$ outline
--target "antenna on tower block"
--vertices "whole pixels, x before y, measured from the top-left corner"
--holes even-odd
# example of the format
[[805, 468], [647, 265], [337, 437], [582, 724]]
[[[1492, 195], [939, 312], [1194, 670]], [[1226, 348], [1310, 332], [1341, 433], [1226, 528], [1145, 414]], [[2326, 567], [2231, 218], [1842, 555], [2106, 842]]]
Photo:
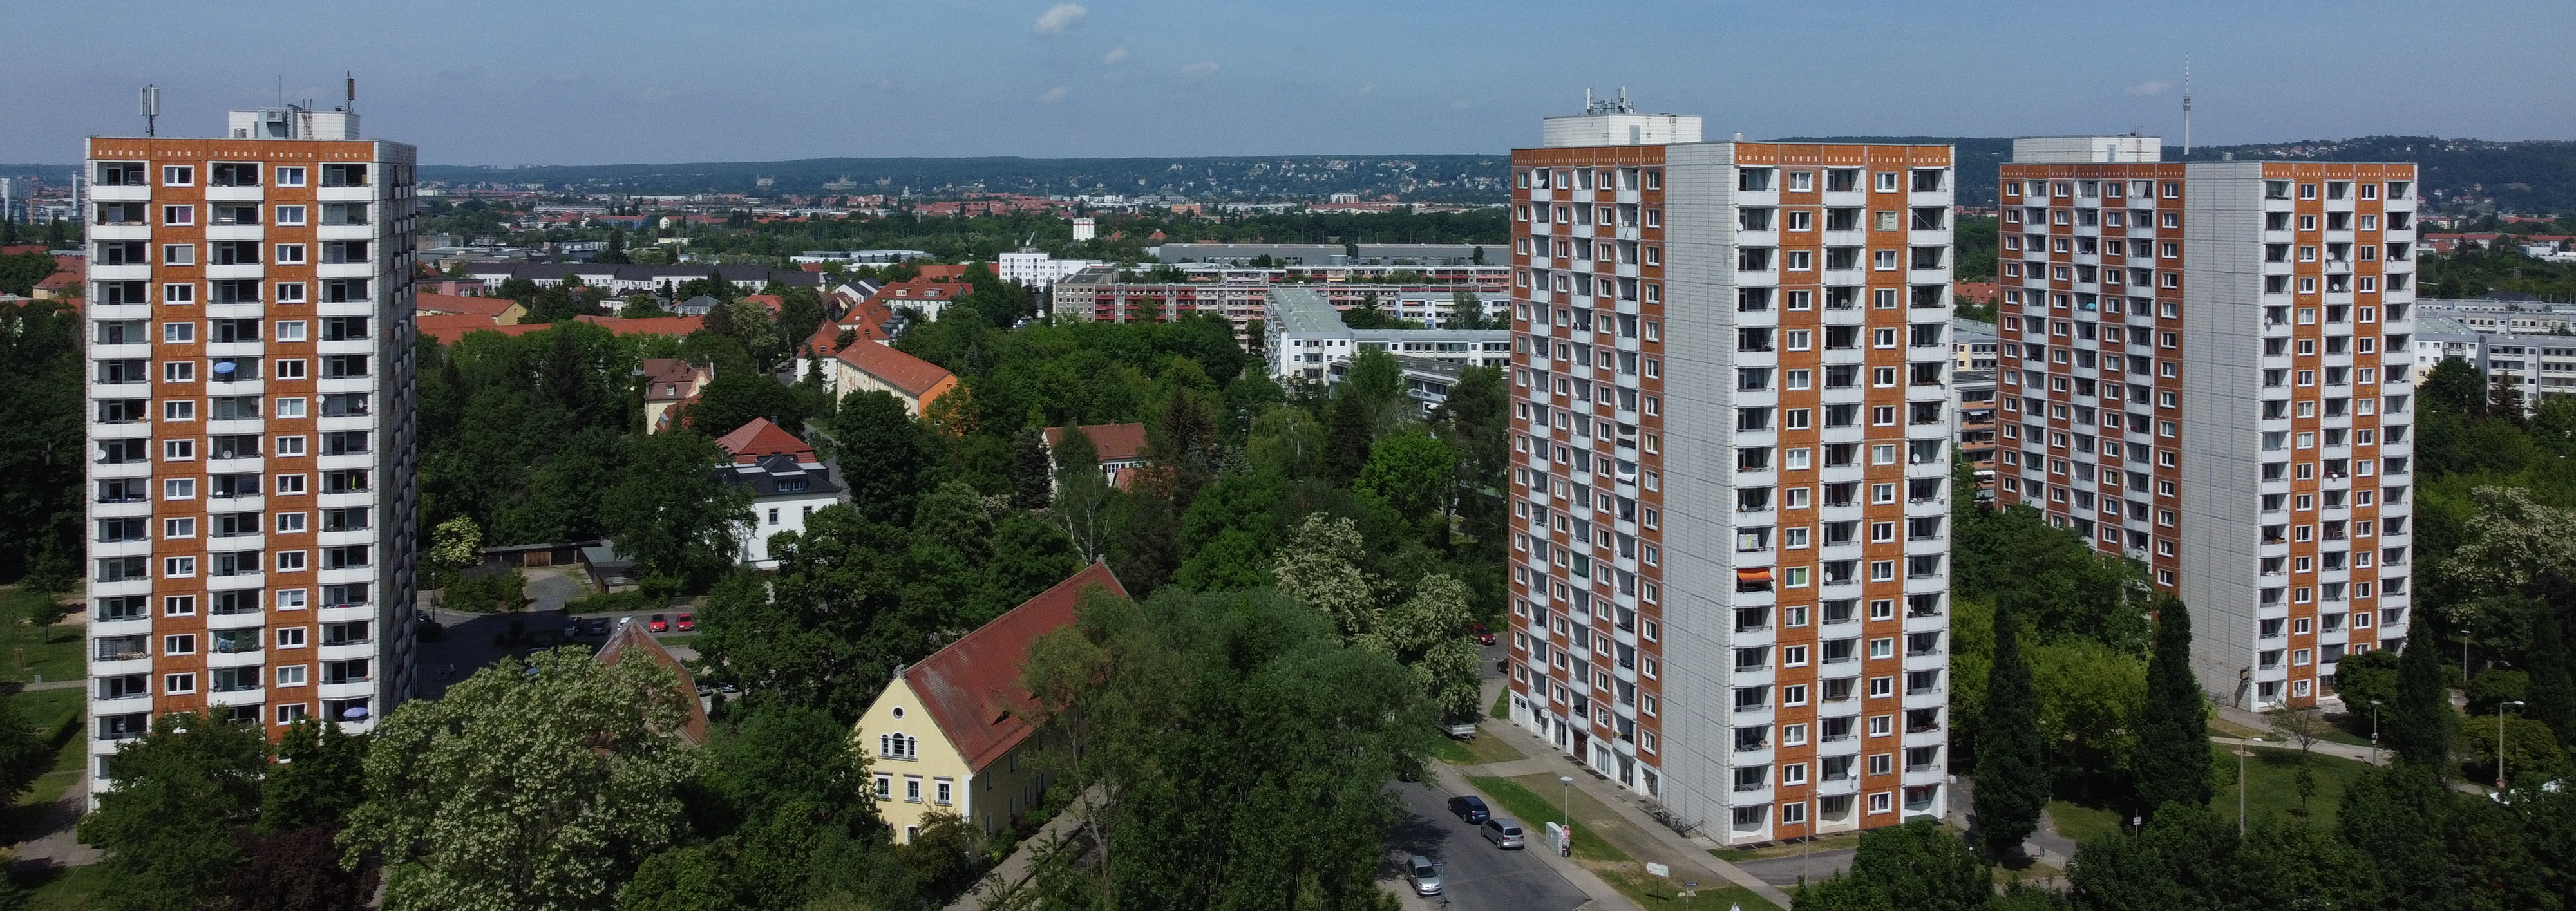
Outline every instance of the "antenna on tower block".
[[141, 90], [140, 112], [147, 122], [147, 137], [156, 136], [156, 120], [160, 110], [160, 92], [156, 85], [148, 85]]
[[2191, 122], [2192, 100], [2190, 86], [2190, 59], [2187, 55], [2183, 85], [2182, 100], [2183, 153], [2187, 158], [2191, 148]]

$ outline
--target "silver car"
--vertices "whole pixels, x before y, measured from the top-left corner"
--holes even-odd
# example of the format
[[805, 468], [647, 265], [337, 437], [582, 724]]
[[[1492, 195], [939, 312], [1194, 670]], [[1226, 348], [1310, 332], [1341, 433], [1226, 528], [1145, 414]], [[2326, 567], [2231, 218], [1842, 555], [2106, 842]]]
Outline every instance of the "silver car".
[[1406, 876], [1418, 895], [1431, 896], [1440, 894], [1442, 890], [1440, 865], [1421, 855], [1416, 854], [1409, 856], [1406, 862]]
[[1499, 848], [1508, 850], [1525, 848], [1524, 831], [1514, 819], [1496, 816], [1487, 819], [1480, 827], [1481, 834]]

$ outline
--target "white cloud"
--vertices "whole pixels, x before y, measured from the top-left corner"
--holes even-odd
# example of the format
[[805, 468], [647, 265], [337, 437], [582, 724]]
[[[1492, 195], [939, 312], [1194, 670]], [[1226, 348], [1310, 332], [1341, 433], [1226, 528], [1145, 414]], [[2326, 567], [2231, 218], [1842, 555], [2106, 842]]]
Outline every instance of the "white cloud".
[[1374, 94], [1378, 88], [1375, 84], [1367, 84], [1360, 87], [1357, 91], [1358, 95], [1365, 96]]
[[2150, 96], [2164, 93], [2173, 87], [2174, 83], [2162, 80], [2152, 80], [2128, 86], [2123, 89], [2122, 94], [2130, 96]]
[[1061, 101], [1069, 95], [1069, 85], [1058, 85], [1039, 95], [1039, 100], [1046, 102], [1052, 102]]
[[1180, 68], [1178, 72], [1181, 77], [1189, 79], [1201, 79], [1209, 77], [1218, 72], [1220, 68], [1216, 63], [1203, 61], [1186, 65]]
[[673, 93], [669, 90], [657, 87], [644, 90], [637, 96], [642, 100], [657, 103], [672, 97]]
[[1049, 35], [1062, 33], [1088, 16], [1090, 11], [1085, 7], [1076, 3], [1057, 3], [1036, 19], [1034, 28], [1037, 34]]
[[1113, 49], [1105, 54], [1102, 59], [1103, 65], [1113, 65], [1125, 61], [1129, 56], [1128, 50], [1122, 46]]
[[1467, 99], [1454, 99], [1449, 105], [1450, 108], [1456, 110], [1465, 110], [1472, 107], [1473, 103]]

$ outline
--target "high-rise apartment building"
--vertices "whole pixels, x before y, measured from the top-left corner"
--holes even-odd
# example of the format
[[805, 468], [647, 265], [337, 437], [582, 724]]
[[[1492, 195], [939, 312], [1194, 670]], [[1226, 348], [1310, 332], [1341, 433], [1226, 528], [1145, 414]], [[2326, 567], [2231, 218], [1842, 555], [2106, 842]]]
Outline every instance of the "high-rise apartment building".
[[2193, 613], [2195, 672], [2215, 700], [2252, 708], [2310, 704], [2331, 693], [2335, 664], [2346, 653], [2401, 646], [2408, 628], [2411, 563], [2413, 164], [2250, 161], [2164, 162], [2153, 136], [2022, 138], [2000, 173], [1999, 498], [2043, 509], [2052, 523], [2080, 531], [2101, 550], [2142, 561], [2157, 589], [2179, 596]]
[[274, 731], [300, 717], [333, 718], [362, 731], [411, 689], [415, 527], [412, 320], [413, 146], [359, 139], [356, 114], [289, 107], [232, 112], [228, 139], [91, 137], [86, 318], [89, 341], [90, 772], [93, 794], [104, 784], [105, 757], [162, 713], [207, 710]]
[[1748, 843], [1888, 825], [1945, 812], [1949, 499], [1952, 152], [1947, 146], [1701, 142], [1699, 118], [1638, 114], [1612, 103], [1545, 122], [1543, 146], [1513, 153], [1511, 719], [1721, 842]]

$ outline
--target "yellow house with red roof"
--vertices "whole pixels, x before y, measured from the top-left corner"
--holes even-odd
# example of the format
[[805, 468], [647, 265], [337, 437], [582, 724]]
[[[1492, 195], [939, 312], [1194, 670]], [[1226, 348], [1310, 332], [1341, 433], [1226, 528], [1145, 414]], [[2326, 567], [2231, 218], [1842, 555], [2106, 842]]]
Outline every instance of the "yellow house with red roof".
[[870, 760], [878, 810], [900, 842], [909, 843], [933, 813], [954, 814], [989, 838], [1009, 830], [1018, 816], [1038, 804], [1048, 783], [1029, 757], [1034, 729], [1022, 716], [1034, 699], [1021, 685], [1021, 668], [1031, 644], [1040, 637], [1073, 624], [1080, 595], [1093, 587], [1124, 598], [1126, 591], [1105, 564], [1095, 563], [897, 674], [864, 715], [853, 734], [856, 748]]

